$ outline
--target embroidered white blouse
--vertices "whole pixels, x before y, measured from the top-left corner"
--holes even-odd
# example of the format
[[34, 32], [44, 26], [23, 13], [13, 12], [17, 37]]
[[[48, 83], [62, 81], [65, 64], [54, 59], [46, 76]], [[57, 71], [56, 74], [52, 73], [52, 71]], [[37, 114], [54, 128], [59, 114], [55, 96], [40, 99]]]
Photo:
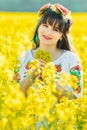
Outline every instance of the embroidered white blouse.
[[[73, 90], [71, 87], [67, 86], [65, 87], [67, 91], [70, 91], [78, 98], [82, 96], [82, 77], [81, 64], [80, 64], [78, 56], [73, 52], [66, 50], [64, 50], [63, 54], [57, 59], [54, 61], [53, 62], [57, 69], [57, 72], [60, 73], [63, 71], [64, 71], [69, 74], [70, 74], [70, 71], [72, 71], [71, 75], [72, 74], [73, 74], [77, 76], [78, 77], [78, 81], [77, 85], [78, 83], [78, 88], [77, 90]], [[25, 78], [27, 77], [27, 72], [28, 70], [26, 66], [27, 66], [27, 63], [33, 60], [34, 60], [32, 53], [32, 52], [33, 51], [29, 50], [27, 51], [21, 55], [18, 59], [20, 60], [21, 64], [18, 79], [19, 77], [18, 81], [20, 82]]]

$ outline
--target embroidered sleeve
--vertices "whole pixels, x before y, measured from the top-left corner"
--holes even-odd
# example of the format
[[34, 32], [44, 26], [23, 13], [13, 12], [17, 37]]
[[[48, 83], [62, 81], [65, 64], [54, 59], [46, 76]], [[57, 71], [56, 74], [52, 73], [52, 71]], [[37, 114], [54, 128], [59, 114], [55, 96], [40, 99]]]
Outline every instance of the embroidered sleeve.
[[15, 80], [20, 83], [24, 80], [23, 79], [27, 77], [27, 71], [25, 67], [26, 62], [27, 58], [27, 51], [26, 53], [22, 53], [18, 58], [18, 63], [14, 70], [14, 80]]
[[77, 85], [75, 86], [73, 86], [73, 92], [77, 98], [81, 97], [82, 95], [82, 71], [80, 62], [77, 56], [74, 56], [71, 61], [70, 64], [70, 74], [76, 76], [77, 80], [76, 79]]
[[20, 70], [21, 66], [20, 68], [21, 64], [19, 60], [17, 60], [17, 64], [15, 68], [14, 69], [14, 75], [13, 80], [18, 81], [16, 82], [20, 82], [21, 78], [20, 73], [19, 75]]

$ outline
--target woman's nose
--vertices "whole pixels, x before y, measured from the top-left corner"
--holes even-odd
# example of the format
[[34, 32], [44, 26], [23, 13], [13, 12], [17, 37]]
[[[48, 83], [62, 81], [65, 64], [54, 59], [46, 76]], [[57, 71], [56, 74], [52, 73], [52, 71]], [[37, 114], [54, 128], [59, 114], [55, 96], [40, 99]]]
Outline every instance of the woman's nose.
[[48, 27], [47, 34], [51, 34], [52, 31], [51, 30], [53, 29], [49, 28]]

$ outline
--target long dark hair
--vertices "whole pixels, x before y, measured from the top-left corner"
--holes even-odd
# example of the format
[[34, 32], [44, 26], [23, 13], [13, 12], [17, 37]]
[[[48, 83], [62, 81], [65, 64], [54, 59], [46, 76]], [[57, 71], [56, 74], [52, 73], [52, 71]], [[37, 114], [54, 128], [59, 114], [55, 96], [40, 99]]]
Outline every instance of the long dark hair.
[[47, 23], [51, 25], [52, 26], [54, 27], [52, 28], [56, 27], [57, 29], [57, 26], [59, 30], [62, 34], [62, 39], [60, 40], [58, 40], [57, 45], [56, 44], [57, 48], [61, 49], [68, 50], [72, 51], [73, 50], [70, 45], [67, 35], [67, 33], [69, 30], [69, 25], [68, 27], [64, 20], [62, 16], [63, 15], [58, 14], [55, 12], [51, 10], [50, 10], [46, 12], [40, 19], [37, 25], [33, 38], [34, 43], [36, 44], [36, 48], [40, 47], [39, 46], [39, 39], [38, 41], [36, 37], [38, 36], [38, 29], [40, 25], [44, 23], [44, 24], [48, 24]]

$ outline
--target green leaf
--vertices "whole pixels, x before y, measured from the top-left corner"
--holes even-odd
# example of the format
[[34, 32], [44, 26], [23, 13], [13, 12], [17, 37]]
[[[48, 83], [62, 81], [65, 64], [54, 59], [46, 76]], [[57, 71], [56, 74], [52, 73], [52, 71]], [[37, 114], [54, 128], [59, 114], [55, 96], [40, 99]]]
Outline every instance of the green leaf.
[[40, 128], [42, 125], [42, 123], [40, 122], [36, 122], [36, 130], [40, 130]]
[[42, 124], [46, 130], [49, 130], [49, 127], [47, 119], [44, 117], [42, 121]]

